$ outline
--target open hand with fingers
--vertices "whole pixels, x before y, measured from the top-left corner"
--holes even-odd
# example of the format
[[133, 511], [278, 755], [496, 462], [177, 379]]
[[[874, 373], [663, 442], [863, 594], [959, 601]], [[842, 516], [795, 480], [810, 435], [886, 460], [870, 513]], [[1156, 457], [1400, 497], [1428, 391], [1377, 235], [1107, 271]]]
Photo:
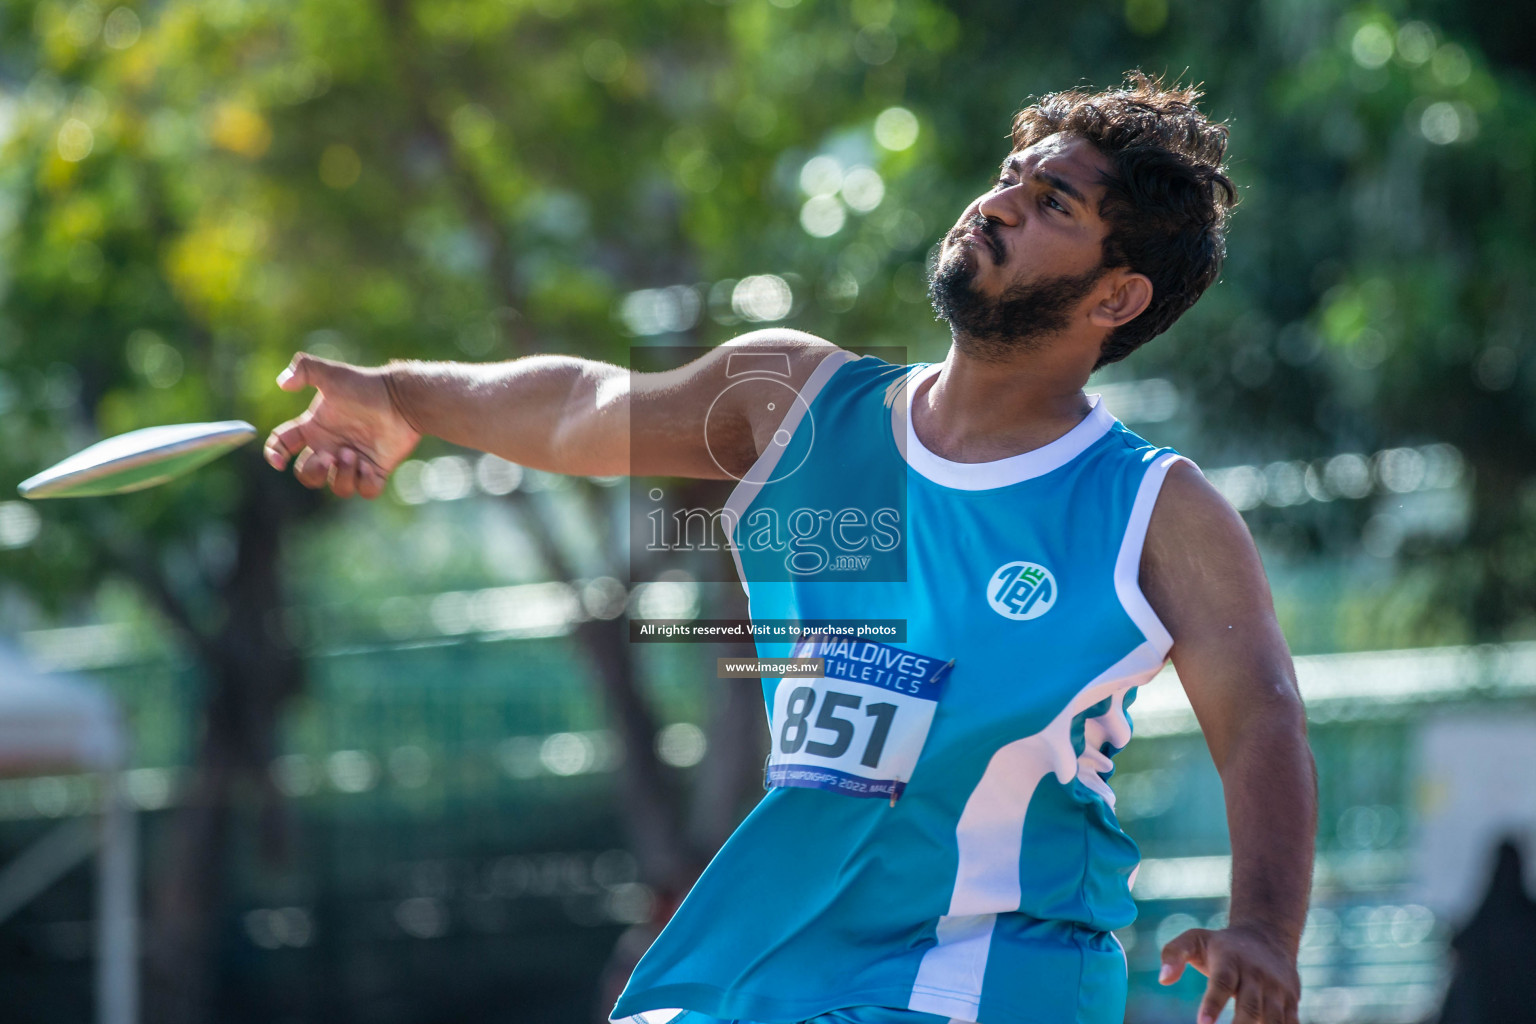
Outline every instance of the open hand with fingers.
[[1181, 978], [1186, 963], [1209, 978], [1198, 1012], [1197, 1024], [1213, 1024], [1229, 1000], [1235, 1001], [1233, 1024], [1297, 1024], [1300, 983], [1295, 956], [1278, 941], [1252, 928], [1232, 927], [1223, 930], [1191, 929], [1175, 937], [1163, 949], [1159, 982], [1168, 986]]
[[311, 386], [318, 391], [305, 413], [275, 428], [266, 441], [264, 455], [269, 464], [282, 471], [292, 459], [295, 475], [306, 487], [319, 488], [329, 485], [337, 496], [375, 498], [382, 493], [389, 474], [409, 455], [421, 437], [394, 405], [383, 368], [363, 368], [299, 353], [277, 380], [281, 389], [291, 392]]

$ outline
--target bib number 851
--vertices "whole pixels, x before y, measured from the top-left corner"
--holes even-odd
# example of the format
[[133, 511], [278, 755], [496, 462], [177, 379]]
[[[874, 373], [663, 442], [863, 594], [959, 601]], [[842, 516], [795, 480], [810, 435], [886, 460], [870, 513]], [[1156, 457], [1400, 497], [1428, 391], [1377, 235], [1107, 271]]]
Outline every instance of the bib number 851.
[[[847, 752], [856, 732], [854, 721], [839, 716], [838, 711], [858, 711], [863, 700], [859, 696], [833, 691], [825, 693], [814, 724], [809, 721], [816, 704], [818, 694], [813, 687], [801, 686], [792, 691], [787, 702], [785, 719], [778, 738], [779, 750], [785, 754], [797, 754], [803, 748], [807, 754], [833, 759], [841, 757]], [[875, 720], [859, 763], [870, 768], [878, 767], [897, 708], [896, 704], [881, 702], [868, 704], [863, 709], [865, 716]], [[831, 743], [809, 738], [812, 728], [831, 733], [834, 737]]]

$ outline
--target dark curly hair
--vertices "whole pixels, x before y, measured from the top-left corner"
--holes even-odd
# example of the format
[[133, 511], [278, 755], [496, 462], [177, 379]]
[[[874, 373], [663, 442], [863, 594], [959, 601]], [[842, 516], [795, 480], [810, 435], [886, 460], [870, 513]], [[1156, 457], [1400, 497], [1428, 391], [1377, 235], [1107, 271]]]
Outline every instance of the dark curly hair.
[[1211, 121], [1195, 107], [1202, 94], [1196, 86], [1164, 85], [1161, 79], [1132, 70], [1120, 89], [1092, 93], [1079, 89], [1049, 93], [1014, 116], [1012, 139], [1015, 152], [1058, 132], [1087, 139], [1107, 158], [1111, 166], [1099, 212], [1110, 228], [1102, 247], [1103, 268], [1125, 267], [1149, 277], [1154, 291], [1150, 305], [1138, 317], [1109, 332], [1095, 368], [1118, 361], [1172, 325], [1217, 278], [1225, 251], [1226, 218], [1238, 195], [1222, 164], [1228, 140], [1227, 125]]

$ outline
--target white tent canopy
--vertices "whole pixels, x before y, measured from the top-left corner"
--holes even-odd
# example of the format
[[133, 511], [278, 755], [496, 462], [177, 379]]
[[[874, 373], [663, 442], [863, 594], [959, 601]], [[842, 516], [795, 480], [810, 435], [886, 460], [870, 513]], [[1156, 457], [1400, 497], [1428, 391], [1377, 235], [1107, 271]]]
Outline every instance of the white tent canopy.
[[40, 676], [14, 650], [0, 644], [0, 776], [25, 776], [68, 771], [113, 771], [125, 764], [128, 746], [117, 704], [108, 693], [87, 682], [61, 675]]
[[79, 678], [38, 674], [14, 650], [0, 642], [0, 776], [20, 777], [72, 772], [102, 773], [103, 781], [99, 829], [80, 819], [60, 824], [9, 863], [0, 866], [0, 923], [95, 851], [99, 852], [97, 890], [97, 1024], [132, 1024], [136, 1020], [137, 985], [136, 829], [132, 809], [123, 796], [121, 781], [129, 750], [128, 736], [116, 701], [103, 689]]

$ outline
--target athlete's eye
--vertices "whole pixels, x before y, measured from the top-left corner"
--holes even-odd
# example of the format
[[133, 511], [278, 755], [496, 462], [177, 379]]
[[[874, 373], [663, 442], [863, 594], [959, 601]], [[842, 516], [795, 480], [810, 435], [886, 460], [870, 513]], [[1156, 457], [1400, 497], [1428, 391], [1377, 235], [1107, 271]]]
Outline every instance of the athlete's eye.
[[1005, 177], [1000, 177], [995, 182], [993, 188], [995, 191], [1010, 187], [1016, 183]]
[[1066, 207], [1052, 195], [1048, 194], [1043, 201], [1048, 205], [1059, 212], [1067, 213], [1068, 211]]

